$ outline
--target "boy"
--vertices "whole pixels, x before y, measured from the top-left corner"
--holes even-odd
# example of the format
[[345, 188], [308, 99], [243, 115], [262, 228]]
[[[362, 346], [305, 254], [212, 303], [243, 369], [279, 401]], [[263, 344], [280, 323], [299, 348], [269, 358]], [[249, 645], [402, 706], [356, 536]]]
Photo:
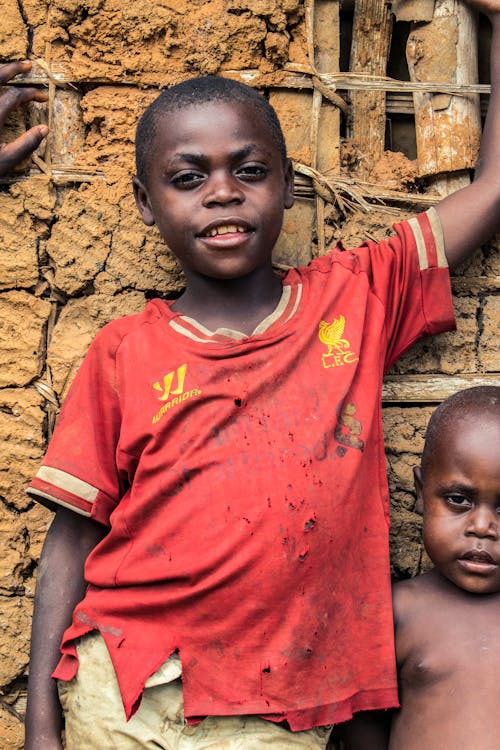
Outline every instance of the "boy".
[[421, 465], [414, 470], [418, 507], [423, 510], [423, 541], [434, 568], [425, 574], [395, 585], [393, 595], [401, 708], [391, 716], [366, 713], [344, 727], [344, 739], [348, 750], [423, 750], [429, 748], [473, 748], [477, 750], [495, 750], [500, 746], [499, 687], [497, 666], [500, 658], [500, 635], [496, 626], [500, 613], [500, 387], [478, 387], [459, 392], [442, 403], [433, 414], [428, 427]]
[[477, 181], [430, 212], [397, 226], [397, 237], [350, 252], [337, 251], [279, 279], [272, 270], [271, 256], [285, 209], [292, 205], [292, 170], [276, 115], [264, 99], [247, 87], [223, 79], [201, 78], [165, 91], [141, 118], [137, 133], [136, 202], [144, 223], [156, 226], [183, 266], [188, 286], [175, 303], [151, 300], [144, 313], [111, 323], [97, 336], [74, 382], [43, 464], [29, 489], [34, 496], [58, 510], [41, 559], [33, 628], [26, 750], [60, 750], [60, 712], [51, 674], [58, 678], [69, 749], [161, 747], [274, 748], [325, 748], [331, 723], [348, 719], [354, 711], [397, 706], [388, 555], [387, 491], [380, 414], [381, 375], [416, 338], [453, 327], [447, 263], [458, 263], [500, 226], [498, 100], [492, 96]]

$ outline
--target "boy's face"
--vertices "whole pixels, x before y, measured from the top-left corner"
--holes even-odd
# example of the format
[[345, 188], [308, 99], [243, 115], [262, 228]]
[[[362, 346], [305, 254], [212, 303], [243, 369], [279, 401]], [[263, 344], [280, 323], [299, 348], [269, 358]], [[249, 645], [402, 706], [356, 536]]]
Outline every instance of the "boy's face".
[[188, 278], [198, 275], [218, 279], [239, 278], [263, 266], [271, 267], [271, 254], [281, 228], [284, 209], [293, 205], [293, 174], [290, 161], [284, 164], [268, 125], [259, 111], [240, 103], [210, 102], [185, 108], [160, 120], [157, 135], [151, 144], [152, 152], [146, 186], [134, 177], [134, 195], [143, 220], [147, 225], [156, 224], [162, 237], [180, 261]]
[[472, 593], [492, 593], [500, 591], [500, 419], [498, 409], [490, 415], [482, 413], [476, 418], [470, 414], [464, 419], [458, 418], [444, 430], [437, 440], [436, 449], [429, 461], [423, 476], [420, 469], [415, 471], [417, 490], [424, 509], [423, 540], [429, 557], [444, 576], [461, 588]]

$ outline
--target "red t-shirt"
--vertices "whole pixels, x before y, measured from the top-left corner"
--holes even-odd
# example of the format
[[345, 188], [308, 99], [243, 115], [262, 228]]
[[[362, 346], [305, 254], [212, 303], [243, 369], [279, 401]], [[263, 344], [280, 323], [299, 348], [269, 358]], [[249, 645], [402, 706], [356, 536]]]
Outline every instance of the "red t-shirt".
[[54, 675], [63, 680], [74, 676], [77, 666], [74, 640], [94, 628], [102, 633], [111, 654], [128, 718], [138, 705], [145, 681], [176, 648], [182, 661], [185, 717], [192, 722], [206, 715], [258, 714], [272, 720], [287, 720], [294, 731], [344, 721], [355, 711], [397, 706], [388, 550], [388, 496], [381, 419], [381, 384], [384, 371], [419, 337], [454, 328], [448, 273], [435, 211], [396, 226], [397, 236], [350, 251], [338, 250], [286, 275], [281, 306], [251, 337], [238, 337], [225, 330], [212, 335], [201, 326], [171, 311], [166, 301], [152, 300], [143, 313], [111, 322], [96, 336], [70, 390], [43, 464], [28, 491], [43, 502], [62, 504], [109, 527], [108, 534], [89, 556], [85, 568], [88, 590], [63, 638], [62, 657]]

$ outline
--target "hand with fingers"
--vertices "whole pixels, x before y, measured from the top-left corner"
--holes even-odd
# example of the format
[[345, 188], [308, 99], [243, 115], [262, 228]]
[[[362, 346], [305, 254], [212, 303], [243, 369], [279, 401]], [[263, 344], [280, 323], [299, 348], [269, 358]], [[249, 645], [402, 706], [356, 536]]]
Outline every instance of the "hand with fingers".
[[500, 14], [500, 0], [467, 0], [467, 3], [490, 17]]
[[[0, 143], [0, 178], [20, 163], [31, 153], [36, 149], [48, 132], [47, 125], [37, 125], [32, 128], [9, 144]], [[0, 98], [0, 127], [3, 126], [9, 114], [18, 107], [30, 101], [42, 102], [47, 101], [48, 95], [36, 88], [24, 87], [10, 87]], [[0, 67], [0, 85], [4, 84], [18, 74], [25, 73], [31, 69], [31, 61], [17, 61], [8, 63]]]

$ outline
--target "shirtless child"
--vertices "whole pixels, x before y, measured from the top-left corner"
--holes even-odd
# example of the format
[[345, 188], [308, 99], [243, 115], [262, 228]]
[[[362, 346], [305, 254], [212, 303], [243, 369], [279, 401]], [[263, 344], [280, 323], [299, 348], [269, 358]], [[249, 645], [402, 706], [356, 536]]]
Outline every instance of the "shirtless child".
[[500, 387], [477, 387], [458, 392], [440, 405], [433, 414], [428, 427], [421, 465], [414, 470], [419, 510], [423, 510], [423, 542], [434, 567], [423, 575], [395, 584], [393, 596], [400, 710], [384, 713], [362, 712], [340, 729], [346, 750], [466, 750], [498, 750], [500, 746], [500, 683], [498, 676], [500, 651]]
[[498, 676], [500, 651], [500, 387], [479, 387], [459, 392], [444, 402], [434, 413], [429, 423], [421, 466], [414, 470], [418, 501], [423, 508], [423, 541], [434, 568], [424, 575], [397, 584], [394, 589], [394, 606], [401, 709], [393, 715], [389, 750], [420, 750], [437, 749], [498, 750], [500, 746], [500, 683]]

